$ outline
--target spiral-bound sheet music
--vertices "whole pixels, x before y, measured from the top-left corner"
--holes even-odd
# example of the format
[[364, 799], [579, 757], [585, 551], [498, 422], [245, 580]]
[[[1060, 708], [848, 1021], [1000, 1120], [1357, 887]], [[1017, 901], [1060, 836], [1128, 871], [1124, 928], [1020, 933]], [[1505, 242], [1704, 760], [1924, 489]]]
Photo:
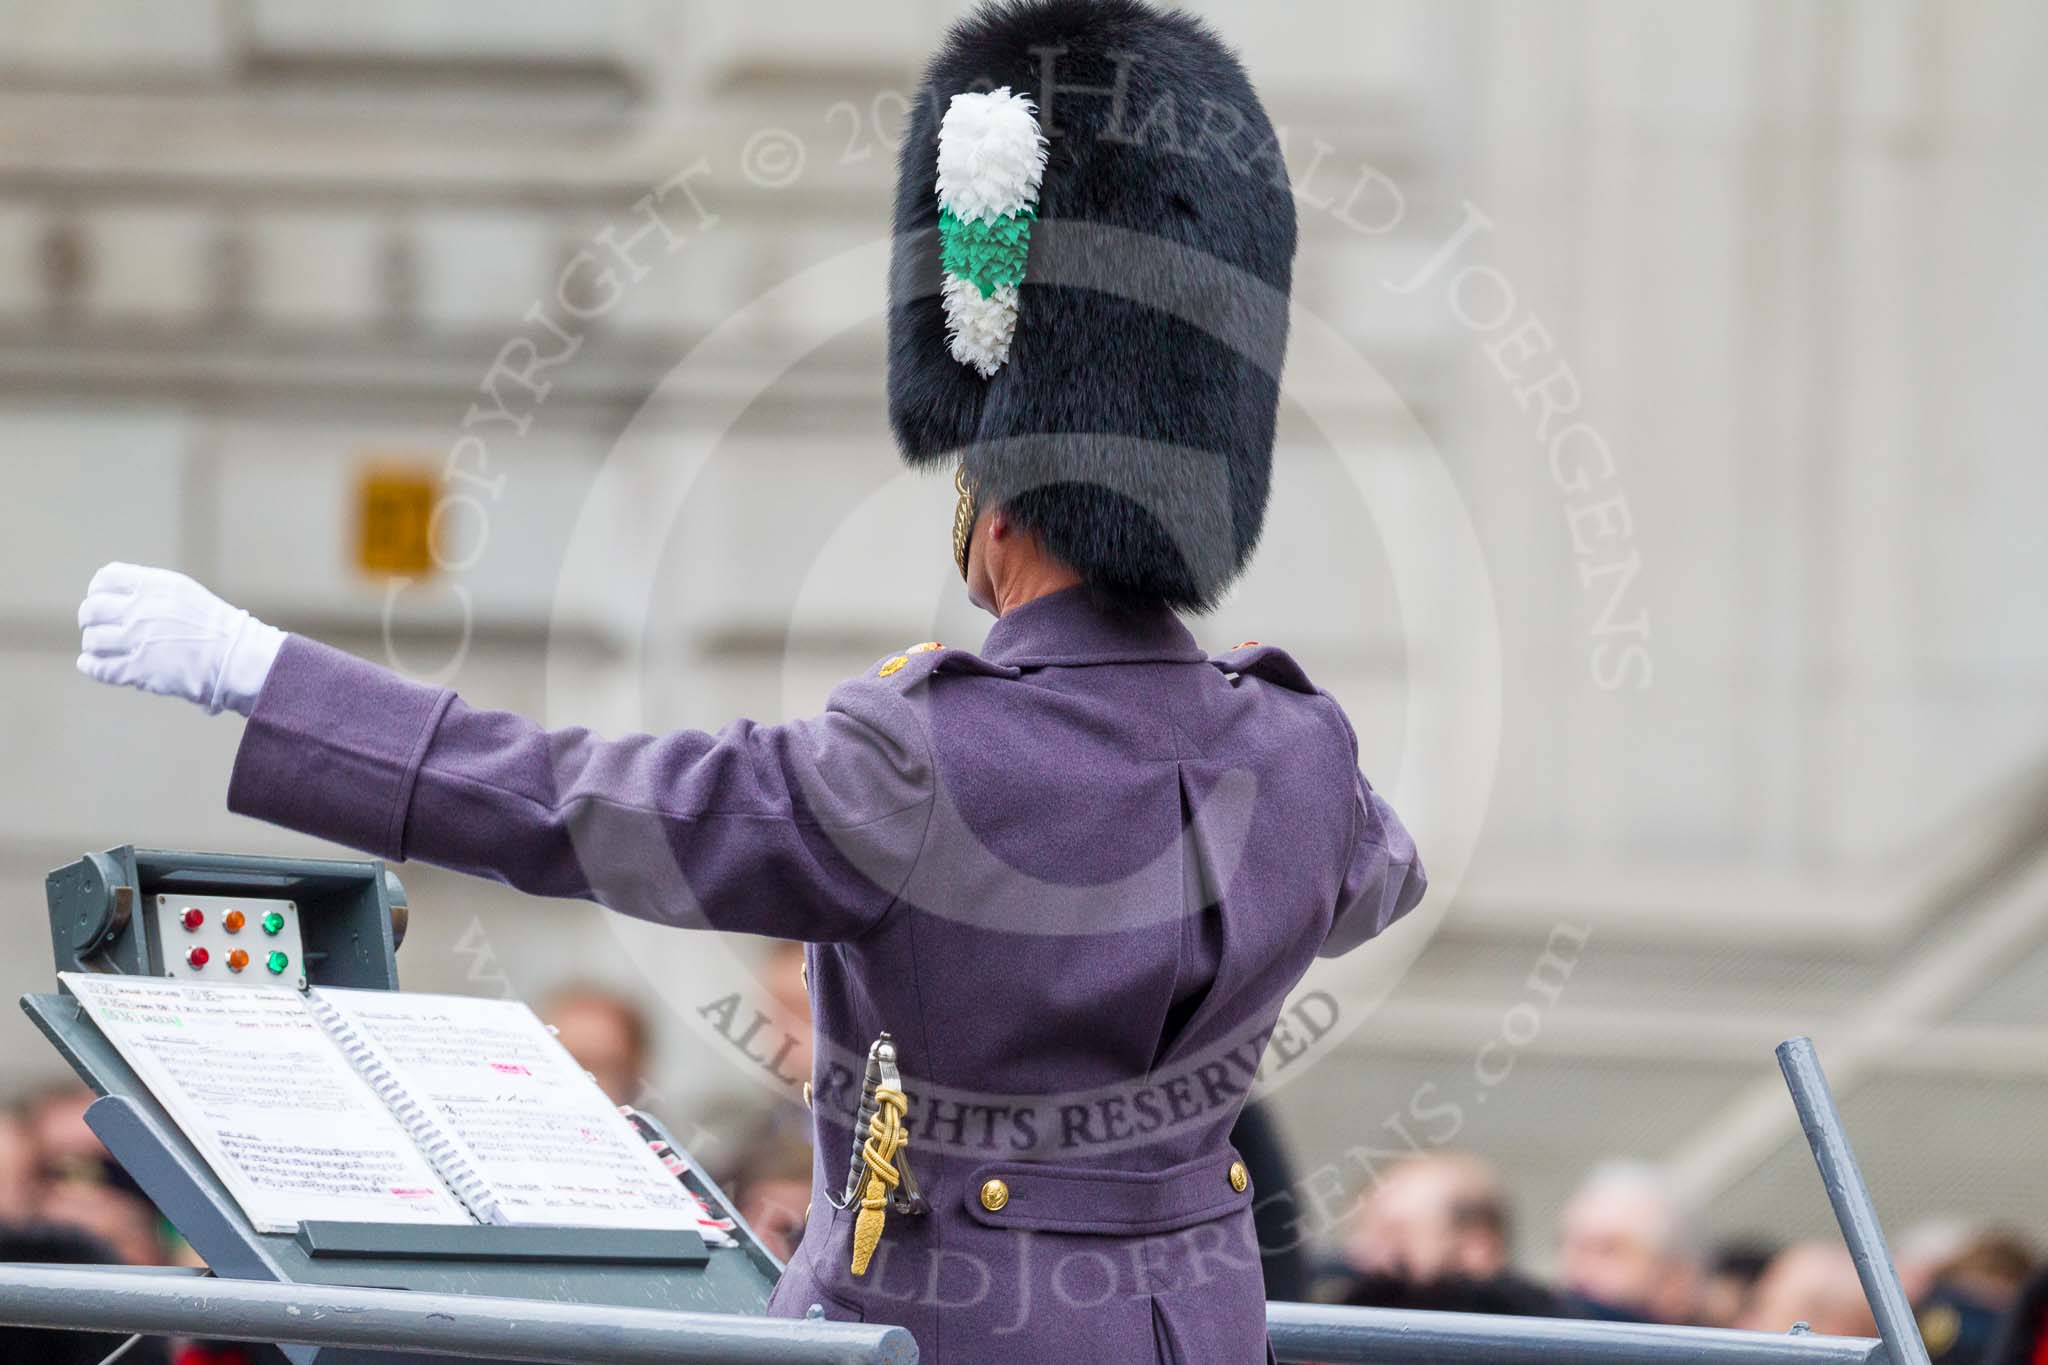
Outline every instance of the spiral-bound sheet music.
[[170, 1116], [194, 1143], [258, 1231], [293, 1232], [301, 1220], [395, 1223], [464, 1224], [473, 1221], [394, 1117], [335, 1048], [293, 989], [214, 987], [160, 979], [63, 973], [63, 981]]
[[203, 1155], [260, 1231], [293, 1231], [303, 1220], [608, 1227], [699, 1231], [713, 1245], [730, 1242], [724, 1227], [668, 1169], [531, 1011], [521, 1002], [363, 990], [211, 987], [160, 979], [63, 973], [62, 980]]
[[669, 1229], [700, 1227], [700, 1207], [532, 1012], [518, 1001], [322, 988], [309, 993], [313, 1012], [479, 1220], [506, 1225], [557, 1224]]

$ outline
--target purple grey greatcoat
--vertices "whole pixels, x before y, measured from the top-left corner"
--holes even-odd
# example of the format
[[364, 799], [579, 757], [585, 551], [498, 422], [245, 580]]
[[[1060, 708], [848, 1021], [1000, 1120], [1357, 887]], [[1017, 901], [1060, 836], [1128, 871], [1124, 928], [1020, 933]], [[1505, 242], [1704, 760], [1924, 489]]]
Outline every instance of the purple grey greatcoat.
[[[817, 1045], [813, 1202], [805, 1234], [771, 1302], [771, 1312], [903, 1324], [937, 1365], [1148, 1361], [1250, 1363], [1268, 1358], [1251, 1203], [1227, 1137], [1284, 998], [1313, 960], [1368, 940], [1420, 900], [1425, 881], [1408, 833], [1360, 775], [1345, 715], [1281, 650], [1251, 646], [1212, 659], [1170, 612], [1112, 613], [1075, 588], [1019, 607], [995, 623], [980, 654], [937, 648], [895, 656], [835, 689], [822, 716], [791, 722], [608, 740], [484, 710], [297, 636], [284, 647], [247, 728], [229, 792], [230, 808], [384, 856], [434, 862], [544, 895], [588, 897], [645, 919], [805, 941]], [[863, 1277], [849, 1273], [853, 1215], [830, 1202], [845, 1182], [860, 1061], [880, 1030], [896, 1037], [909, 1096], [910, 1162], [933, 1208], [925, 1217], [888, 1216], [880, 1251]], [[995, 1210], [982, 1192], [997, 1179], [1009, 1195]]]

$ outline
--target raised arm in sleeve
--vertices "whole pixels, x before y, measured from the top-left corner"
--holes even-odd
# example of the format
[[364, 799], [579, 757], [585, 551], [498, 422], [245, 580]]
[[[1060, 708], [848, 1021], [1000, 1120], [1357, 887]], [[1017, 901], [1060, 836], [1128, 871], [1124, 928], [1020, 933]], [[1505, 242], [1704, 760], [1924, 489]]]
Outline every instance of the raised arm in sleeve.
[[1340, 956], [1382, 932], [1422, 900], [1428, 882], [1413, 841], [1391, 806], [1374, 791], [1361, 773], [1357, 780], [1356, 832], [1334, 922], [1318, 956]]
[[591, 899], [644, 919], [811, 941], [851, 940], [874, 926], [891, 908], [919, 853], [932, 801], [932, 768], [922, 722], [902, 696], [859, 680], [836, 689], [824, 714], [778, 726], [736, 722], [715, 733], [697, 731], [603, 739], [580, 727], [549, 731], [510, 713], [473, 709], [448, 690], [423, 686], [297, 635], [282, 650], [244, 735], [229, 792], [229, 809], [393, 859], [416, 859], [503, 882], [533, 894]]
[[1335, 918], [1318, 956], [1339, 957], [1378, 935], [1422, 901], [1428, 882], [1413, 839], [1390, 804], [1378, 795], [1356, 765], [1358, 755], [1355, 733], [1340, 708], [1332, 701], [1351, 748], [1355, 785], [1352, 813], [1353, 833], [1348, 863], [1341, 880]]

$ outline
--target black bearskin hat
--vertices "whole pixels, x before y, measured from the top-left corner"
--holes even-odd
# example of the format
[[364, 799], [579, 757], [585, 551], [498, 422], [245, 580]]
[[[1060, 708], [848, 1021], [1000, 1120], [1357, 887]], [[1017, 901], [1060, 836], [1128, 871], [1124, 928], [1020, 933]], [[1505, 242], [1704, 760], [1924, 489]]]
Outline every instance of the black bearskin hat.
[[1292, 193], [1277, 138], [1239, 61], [1200, 20], [1132, 0], [995, 0], [955, 27], [928, 67], [901, 145], [890, 288], [888, 380], [891, 424], [908, 463], [924, 467], [960, 457], [972, 496], [984, 506], [1000, 503], [1104, 596], [1205, 610], [1241, 571], [1259, 536], [1267, 503], [1296, 230]]

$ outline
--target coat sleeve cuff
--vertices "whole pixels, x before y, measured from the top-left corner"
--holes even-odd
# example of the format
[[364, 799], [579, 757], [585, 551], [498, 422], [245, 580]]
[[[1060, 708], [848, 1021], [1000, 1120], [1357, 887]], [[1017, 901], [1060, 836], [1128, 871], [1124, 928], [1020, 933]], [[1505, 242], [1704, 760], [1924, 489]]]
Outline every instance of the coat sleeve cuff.
[[421, 763], [454, 693], [405, 680], [394, 673], [298, 635], [289, 636], [261, 690], [238, 750], [228, 794], [228, 809], [392, 860], [403, 860], [406, 821]]

